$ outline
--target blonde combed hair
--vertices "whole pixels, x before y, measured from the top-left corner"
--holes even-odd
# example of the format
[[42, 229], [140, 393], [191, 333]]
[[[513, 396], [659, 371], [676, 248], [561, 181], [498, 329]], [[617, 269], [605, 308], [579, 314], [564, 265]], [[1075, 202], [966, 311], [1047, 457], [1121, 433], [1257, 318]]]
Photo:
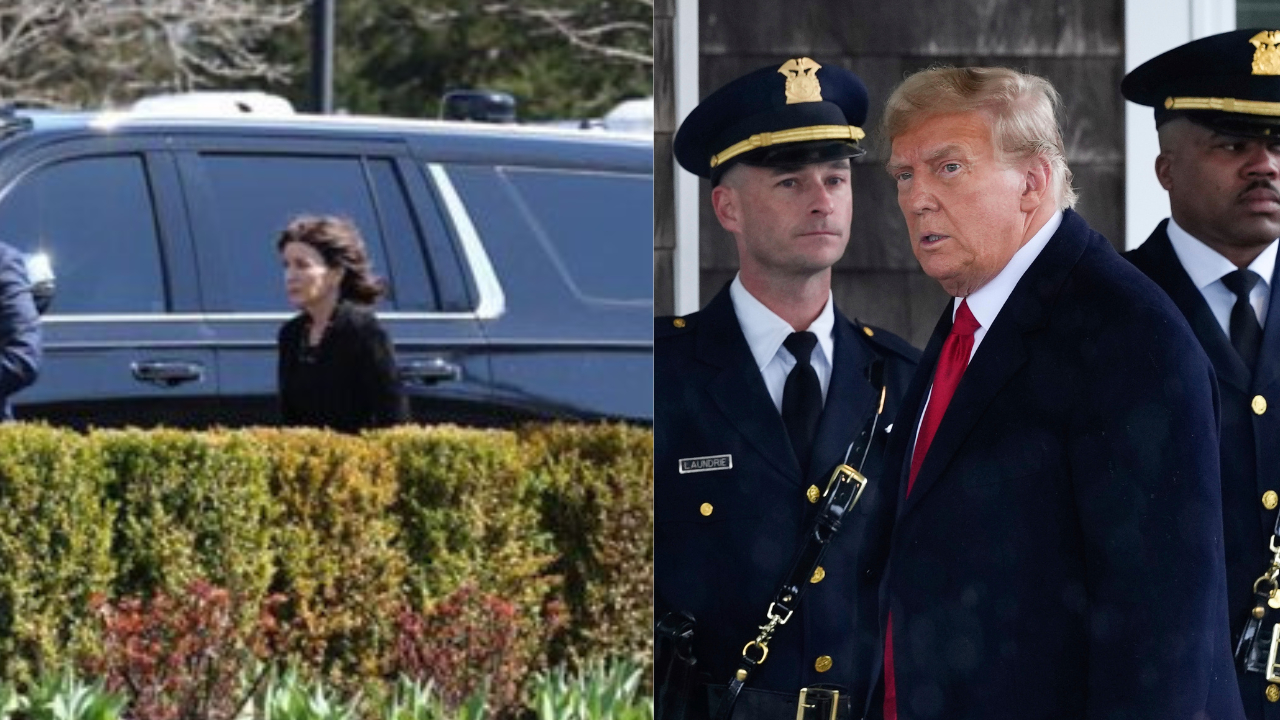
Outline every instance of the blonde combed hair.
[[887, 102], [881, 126], [882, 134], [889, 142], [920, 122], [935, 115], [979, 111], [989, 119], [995, 145], [1005, 156], [1024, 160], [1039, 156], [1050, 167], [1050, 184], [1060, 210], [1074, 207], [1078, 196], [1071, 185], [1072, 174], [1066, 163], [1064, 145], [1056, 114], [1061, 106], [1061, 98], [1050, 82], [1040, 77], [1005, 68], [956, 67], [933, 67], [910, 75], [893, 92]]

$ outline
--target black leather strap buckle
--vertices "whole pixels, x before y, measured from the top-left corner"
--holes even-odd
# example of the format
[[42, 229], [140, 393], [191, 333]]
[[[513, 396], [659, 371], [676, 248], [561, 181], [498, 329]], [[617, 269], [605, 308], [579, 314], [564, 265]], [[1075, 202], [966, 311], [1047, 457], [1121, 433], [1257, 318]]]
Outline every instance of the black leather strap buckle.
[[838, 688], [825, 686], [814, 686], [800, 689], [795, 720], [839, 720], [839, 708], [840, 692]]
[[867, 479], [857, 470], [846, 464], [841, 464], [835, 468], [829, 480], [827, 488], [823, 495], [825, 497], [835, 492], [834, 503], [840, 505], [847, 511], [855, 505], [860, 497], [867, 483]]

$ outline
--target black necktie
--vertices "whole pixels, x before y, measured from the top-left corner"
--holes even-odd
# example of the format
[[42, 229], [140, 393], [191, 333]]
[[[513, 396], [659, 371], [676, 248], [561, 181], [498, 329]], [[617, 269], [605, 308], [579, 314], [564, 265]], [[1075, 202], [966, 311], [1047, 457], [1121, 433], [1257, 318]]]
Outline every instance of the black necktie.
[[1223, 276], [1221, 280], [1226, 287], [1237, 296], [1231, 312], [1229, 324], [1230, 338], [1233, 345], [1248, 368], [1253, 371], [1261, 342], [1262, 332], [1254, 309], [1249, 301], [1249, 293], [1261, 278], [1257, 273], [1246, 269], [1239, 269]]
[[793, 448], [799, 461], [803, 477], [807, 476], [811, 449], [816, 432], [822, 408], [821, 388], [817, 374], [811, 363], [811, 354], [817, 342], [817, 336], [811, 332], [793, 332], [783, 343], [787, 350], [795, 357], [796, 363], [788, 375], [784, 386], [781, 415]]

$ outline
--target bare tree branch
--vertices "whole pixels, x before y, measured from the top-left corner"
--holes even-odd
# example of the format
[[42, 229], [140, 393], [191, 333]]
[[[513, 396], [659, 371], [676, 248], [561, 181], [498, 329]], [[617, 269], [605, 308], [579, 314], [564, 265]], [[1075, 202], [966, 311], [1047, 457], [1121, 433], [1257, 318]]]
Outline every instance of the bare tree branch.
[[228, 81], [263, 83], [287, 78], [294, 69], [268, 59], [255, 49], [274, 31], [300, 21], [305, 0], [5, 0], [0, 5], [0, 92], [5, 100], [28, 98], [65, 104], [98, 105], [130, 100], [141, 94], [191, 89]]
[[[536, 28], [551, 32], [576, 47], [590, 54], [651, 67], [653, 63], [652, 46], [652, 17], [653, 0], [622, 0], [608, 5], [570, 0], [517, 0], [512, 2], [491, 2], [472, 7], [471, 12], [529, 24]], [[434, 7], [419, 9], [415, 12], [415, 20], [420, 28], [433, 29], [445, 27], [466, 17], [466, 13], [459, 9]], [[649, 23], [638, 20], [636, 16], [646, 14], [650, 17]], [[647, 12], [636, 12], [640, 8], [648, 8]], [[606, 7], [606, 12], [597, 12]]]

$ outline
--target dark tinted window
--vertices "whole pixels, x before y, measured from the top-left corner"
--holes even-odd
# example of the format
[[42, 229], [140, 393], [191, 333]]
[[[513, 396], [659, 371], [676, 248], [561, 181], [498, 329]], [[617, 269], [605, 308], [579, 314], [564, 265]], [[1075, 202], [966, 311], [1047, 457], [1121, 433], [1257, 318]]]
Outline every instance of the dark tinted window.
[[0, 199], [0, 239], [28, 253], [42, 251], [48, 255], [56, 278], [56, 294], [49, 313], [158, 313], [166, 311], [161, 254], [149, 186], [142, 157], [132, 155], [81, 158], [39, 168], [21, 177]]
[[223, 265], [234, 272], [231, 300], [235, 311], [289, 311], [283, 285], [283, 270], [274, 242], [290, 220], [299, 215], [339, 215], [351, 219], [362, 232], [376, 275], [387, 278], [387, 265], [383, 242], [363, 164], [359, 158], [337, 157], [207, 154], [201, 157], [218, 213], [220, 245], [228, 254]]
[[498, 173], [505, 180], [538, 238], [581, 294], [596, 299], [650, 302], [653, 294], [652, 262], [653, 210], [652, 176], [517, 168], [501, 168]]
[[372, 160], [368, 162], [369, 176], [374, 185], [379, 213], [384, 225], [390, 261], [386, 266], [396, 290], [396, 308], [407, 311], [433, 311], [439, 309], [439, 299], [435, 290], [436, 284], [430, 279], [418, 234], [399, 173], [390, 160]]

